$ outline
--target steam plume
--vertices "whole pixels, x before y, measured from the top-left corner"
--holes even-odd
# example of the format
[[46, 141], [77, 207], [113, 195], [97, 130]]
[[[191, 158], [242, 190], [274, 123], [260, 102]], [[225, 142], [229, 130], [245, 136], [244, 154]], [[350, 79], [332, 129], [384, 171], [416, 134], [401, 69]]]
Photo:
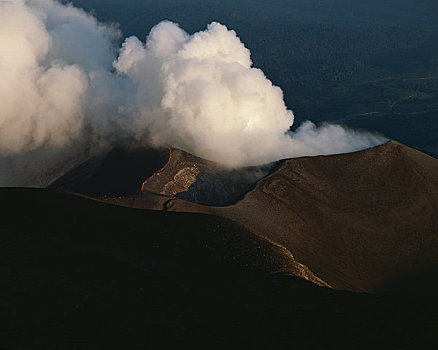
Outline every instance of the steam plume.
[[115, 26], [99, 24], [95, 18], [70, 5], [62, 5], [52, 0], [18, 1], [0, 4], [0, 102], [0, 185], [42, 185], [49, 181], [44, 175], [73, 163], [79, 154], [87, 155], [120, 139], [132, 139], [139, 143], [159, 145], [167, 144], [228, 166], [256, 165], [286, 157], [349, 152], [379, 144], [385, 140], [368, 134], [355, 133], [338, 126], [329, 125], [317, 128], [310, 122], [306, 122], [292, 134], [288, 131], [293, 122], [293, 113], [285, 107], [281, 89], [273, 85], [260, 70], [252, 67], [249, 50], [242, 44], [235, 32], [218, 23], [212, 22], [205, 31], [190, 35], [171, 22], [161, 22], [151, 30], [145, 44], [135, 37], [127, 38], [118, 50], [120, 34]]

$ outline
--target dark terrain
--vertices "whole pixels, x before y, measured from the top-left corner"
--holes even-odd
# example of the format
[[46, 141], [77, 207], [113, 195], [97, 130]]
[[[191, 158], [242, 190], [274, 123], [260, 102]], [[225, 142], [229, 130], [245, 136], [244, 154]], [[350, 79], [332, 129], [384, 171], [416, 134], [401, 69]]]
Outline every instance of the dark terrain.
[[66, 349], [115, 348], [138, 349], [173, 346], [196, 345], [211, 348], [235, 348], [291, 346], [305, 348], [418, 348], [437, 343], [437, 306], [435, 297], [392, 296], [359, 294], [323, 288], [287, 274], [288, 260], [277, 247], [227, 219], [198, 214], [172, 213], [124, 208], [53, 191], [16, 188], [0, 190], [2, 218], [0, 223], [1, 275], [4, 282], [0, 291], [2, 320], [7, 321], [1, 330], [0, 347], [4, 349]]
[[124, 196], [136, 193], [141, 186], [144, 180], [153, 175], [155, 171], [165, 165], [169, 157], [169, 150], [165, 148], [159, 149], [119, 146], [112, 149], [105, 153], [95, 156], [71, 170], [65, 175], [53, 182], [50, 187], [88, 195], [94, 197], [100, 198], [106, 196]]

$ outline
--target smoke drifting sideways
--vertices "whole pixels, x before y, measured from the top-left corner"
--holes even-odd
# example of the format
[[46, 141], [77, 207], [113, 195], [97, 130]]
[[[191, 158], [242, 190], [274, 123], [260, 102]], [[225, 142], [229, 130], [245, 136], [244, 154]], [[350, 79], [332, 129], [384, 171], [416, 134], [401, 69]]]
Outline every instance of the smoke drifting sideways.
[[335, 125], [327, 125], [317, 128], [312, 122], [306, 122], [293, 133], [288, 131], [294, 120], [293, 114], [285, 105], [281, 88], [272, 85], [261, 70], [253, 67], [249, 51], [233, 31], [214, 21], [204, 31], [189, 35], [176, 24], [166, 21], [160, 23], [153, 28], [144, 43], [135, 37], [128, 37], [120, 47], [121, 35], [116, 26], [99, 23], [94, 17], [70, 5], [63, 5], [53, 0], [18, 0], [0, 4], [0, 186], [44, 186], [68, 168], [115, 143], [128, 140], [141, 145], [169, 145], [219, 163], [226, 167], [236, 167], [262, 164], [289, 157], [352, 152], [386, 142], [383, 137], [350, 131]]

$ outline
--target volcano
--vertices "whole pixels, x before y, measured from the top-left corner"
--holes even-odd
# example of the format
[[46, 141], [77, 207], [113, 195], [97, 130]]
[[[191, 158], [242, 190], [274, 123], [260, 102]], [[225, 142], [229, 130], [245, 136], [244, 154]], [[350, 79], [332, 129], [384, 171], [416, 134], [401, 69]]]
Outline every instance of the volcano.
[[[216, 164], [177, 149], [168, 150], [167, 158], [137, 180], [135, 190], [128, 196], [114, 196], [115, 188], [104, 195], [109, 202], [136, 208], [201, 213], [227, 218], [239, 223], [255, 234], [280, 246], [287, 251], [296, 266], [293, 274], [317, 283], [337, 289], [371, 293], [419, 293], [437, 291], [434, 275], [438, 270], [438, 216], [438, 160], [394, 141], [379, 146], [355, 153], [338, 155], [289, 159], [259, 167], [225, 169]], [[70, 172], [53, 184], [53, 188], [66, 188], [73, 192], [76, 187], [67, 187], [72, 176]], [[153, 164], [148, 158], [152, 153], [138, 153], [136, 163]], [[106, 171], [97, 170], [94, 182], [99, 185]], [[107, 163], [112, 163], [110, 154], [102, 163], [101, 170]], [[89, 179], [76, 180], [80, 189]], [[87, 191], [82, 191], [83, 195], [93, 195]]]
[[257, 167], [230, 169], [178, 149], [161, 149], [118, 147], [91, 159], [68, 172], [45, 189], [1, 189], [3, 217], [1, 221], [3, 272], [7, 282], [2, 290], [3, 314], [10, 322], [2, 339], [5, 346], [59, 348], [118, 345], [140, 348], [150, 345], [207, 344], [211, 348], [284, 345], [293, 344], [309, 348], [333, 346], [366, 349], [384, 345], [391, 348], [411, 347], [436, 341], [438, 246], [438, 160], [394, 141], [379, 146], [350, 154], [287, 159]]

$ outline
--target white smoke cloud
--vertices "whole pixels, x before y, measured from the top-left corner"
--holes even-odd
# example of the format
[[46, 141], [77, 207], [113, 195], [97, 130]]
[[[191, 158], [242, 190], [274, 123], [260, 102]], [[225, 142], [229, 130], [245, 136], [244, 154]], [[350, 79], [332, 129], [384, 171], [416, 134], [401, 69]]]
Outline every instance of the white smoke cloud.
[[[109, 70], [113, 61], [111, 40], [117, 35], [111, 28], [100, 25], [95, 19], [72, 7], [64, 6], [49, 0], [36, 0], [31, 2], [19, 1], [3, 3], [0, 15], [0, 41], [2, 45], [0, 56], [0, 95], [1, 99], [0, 122], [0, 154], [8, 154], [34, 150], [44, 146], [61, 147], [76, 141], [88, 123], [94, 122], [94, 116], [87, 115], [93, 103], [89, 97], [93, 85], [97, 84]], [[104, 98], [103, 94], [99, 91], [99, 97]]]
[[110, 140], [115, 131], [111, 124], [118, 115], [118, 105], [129, 90], [123, 80], [111, 72], [116, 53], [114, 44], [119, 38], [119, 32], [112, 26], [99, 24], [96, 19], [71, 6], [64, 6], [52, 0], [14, 1], [0, 3], [0, 186], [21, 185], [44, 185], [56, 175], [56, 168], [61, 169], [74, 158], [81, 160], [86, 156], [85, 151], [103, 144], [103, 140]]
[[267, 79], [261, 70], [251, 67], [250, 53], [239, 40], [236, 33], [217, 23], [210, 24], [206, 31], [197, 33], [191, 36], [171, 22], [163, 22], [152, 29], [145, 45], [135, 38], [128, 38], [125, 42], [115, 66], [119, 72], [127, 75], [138, 86], [135, 116], [136, 121], [141, 126], [140, 130], [148, 130], [151, 139], [156, 145], [165, 143], [230, 166], [258, 163], [272, 160], [279, 148], [290, 138], [285, 133], [293, 122], [293, 115], [284, 104], [282, 91]]
[[[122, 138], [132, 138], [141, 143], [165, 144], [177, 147], [227, 166], [255, 165], [287, 157], [349, 152], [379, 144], [384, 139], [367, 134], [354, 133], [339, 126], [324, 126], [318, 129], [308, 121], [293, 133], [288, 131], [293, 122], [293, 113], [285, 107], [281, 89], [273, 85], [260, 70], [252, 67], [249, 50], [242, 44], [235, 32], [218, 23], [211, 23], [205, 31], [190, 35], [173, 23], [165, 21], [152, 28], [145, 44], [135, 37], [127, 38], [117, 54], [120, 34], [114, 26], [99, 24], [95, 18], [76, 8], [59, 4], [53, 0], [19, 0], [0, 4], [0, 163], [0, 185], [44, 185], [41, 173], [52, 171], [80, 153], [84, 154]], [[26, 168], [28, 181], [18, 175], [17, 167]], [[34, 166], [26, 161], [31, 154]]]

